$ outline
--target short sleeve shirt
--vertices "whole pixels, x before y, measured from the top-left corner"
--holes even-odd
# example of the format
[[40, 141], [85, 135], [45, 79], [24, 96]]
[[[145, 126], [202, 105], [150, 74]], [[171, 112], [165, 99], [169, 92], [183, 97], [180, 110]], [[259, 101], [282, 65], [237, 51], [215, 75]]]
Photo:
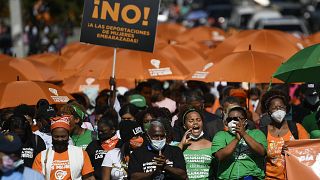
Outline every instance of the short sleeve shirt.
[[[69, 160], [68, 151], [64, 151], [66, 152], [60, 153], [54, 152], [53, 162], [52, 162], [50, 178], [52, 180], [57, 180], [55, 179], [63, 180], [67, 180], [71, 179], [70, 163]], [[83, 151], [84, 163], [84, 164], [81, 171], [81, 175], [83, 176], [93, 172], [94, 171], [92, 166], [88, 155], [86, 151]], [[41, 157], [41, 153], [39, 153], [36, 157], [32, 168], [36, 170], [41, 173], [42, 173]]]
[[[137, 172], [142, 172], [146, 173], [155, 171], [156, 167], [154, 163], [153, 158], [158, 156], [159, 152], [154, 150], [148, 145], [146, 146], [143, 146], [133, 151], [130, 157], [128, 170], [129, 176], [134, 173]], [[178, 168], [183, 170], [186, 171], [186, 165], [184, 157], [182, 152], [180, 148], [174, 146], [166, 145], [162, 151], [162, 154], [166, 157], [167, 161], [166, 164], [172, 167]], [[175, 179], [175, 177], [172, 177], [168, 174], [164, 174], [166, 180]]]
[[121, 180], [126, 178], [127, 177], [127, 173], [126, 168], [127, 170], [127, 164], [123, 161], [121, 160], [123, 159], [122, 156], [121, 152], [119, 148], [115, 148], [107, 152], [103, 161], [102, 166], [107, 167], [111, 167], [111, 179], [117, 180]]
[[[265, 174], [263, 170], [264, 168], [264, 157], [259, 155], [252, 151], [243, 138], [241, 139], [231, 157], [225, 160], [219, 162], [219, 167], [217, 171], [218, 177], [220, 179], [236, 179], [247, 176], [255, 176], [260, 179], [263, 179]], [[225, 148], [229, 144], [236, 138], [236, 136], [227, 131], [220, 131], [214, 136], [212, 144], [212, 152], [215, 153], [221, 149]], [[257, 142], [261, 144], [266, 150], [267, 144], [266, 138], [262, 131], [255, 129], [253, 130], [247, 130], [247, 134], [251, 137]]]
[[99, 143], [98, 140], [94, 140], [87, 146], [86, 151], [88, 154], [93, 167], [95, 172], [94, 172], [96, 179], [101, 179], [102, 173], [102, 169], [101, 165], [105, 156], [105, 154], [108, 152], [104, 150]]

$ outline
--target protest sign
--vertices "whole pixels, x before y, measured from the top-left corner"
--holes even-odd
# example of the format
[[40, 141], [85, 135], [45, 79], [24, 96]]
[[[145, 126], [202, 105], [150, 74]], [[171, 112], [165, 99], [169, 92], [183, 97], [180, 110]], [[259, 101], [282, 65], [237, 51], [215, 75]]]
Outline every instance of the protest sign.
[[284, 144], [288, 145], [288, 150], [285, 157], [286, 165], [287, 179], [293, 180], [310, 179], [320, 179], [320, 139], [308, 139], [304, 140], [301, 140], [289, 141]]
[[153, 52], [156, 32], [157, 20], [160, 0], [85, 0], [83, 17], [80, 41], [82, 42], [99, 45], [115, 47], [116, 48], [123, 48], [142, 51]]

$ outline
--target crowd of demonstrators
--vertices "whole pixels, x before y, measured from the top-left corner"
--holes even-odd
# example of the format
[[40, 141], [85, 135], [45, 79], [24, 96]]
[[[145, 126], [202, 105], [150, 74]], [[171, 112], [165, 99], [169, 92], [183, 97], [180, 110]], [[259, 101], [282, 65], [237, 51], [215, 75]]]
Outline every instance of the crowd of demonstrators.
[[[6, 157], [0, 160], [0, 177], [12, 176], [8, 172], [14, 172], [15, 176], [25, 176], [25, 171], [31, 176], [50, 179], [183, 179], [285, 179], [285, 163], [284, 154], [287, 149], [283, 142], [298, 139], [309, 139], [309, 133], [311, 138], [319, 138], [320, 131], [319, 90], [317, 85], [306, 84], [295, 89], [295, 94], [301, 103], [292, 103], [288, 85], [276, 85], [266, 92], [258, 86], [247, 91], [236, 84], [230, 84], [224, 87], [218, 86], [219, 97], [212, 96], [212, 86], [201, 82], [183, 83], [167, 83], [165, 87], [161, 81], [151, 80], [141, 83], [121, 96], [113, 97], [109, 90], [103, 90], [97, 96], [94, 107], [83, 94], [75, 94], [75, 99], [61, 105], [49, 104], [47, 100], [41, 98], [35, 106], [22, 104], [16, 107], [0, 110], [0, 123], [1, 127], [0, 141], [5, 141], [7, 136], [12, 137], [15, 144], [10, 145], [11, 141], [3, 144], [7, 149], [0, 147], [0, 155]], [[31, 167], [39, 173], [30, 170]], [[7, 155], [11, 158], [7, 161]]]

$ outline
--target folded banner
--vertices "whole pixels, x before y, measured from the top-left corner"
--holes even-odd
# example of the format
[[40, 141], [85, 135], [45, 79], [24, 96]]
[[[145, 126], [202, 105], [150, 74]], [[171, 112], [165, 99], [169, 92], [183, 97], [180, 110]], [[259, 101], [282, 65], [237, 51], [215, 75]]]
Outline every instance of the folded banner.
[[289, 141], [284, 144], [288, 145], [288, 150], [285, 157], [286, 165], [287, 179], [292, 180], [299, 180], [303, 179], [307, 180], [320, 179], [320, 139], [309, 139], [305, 140], [301, 140]]

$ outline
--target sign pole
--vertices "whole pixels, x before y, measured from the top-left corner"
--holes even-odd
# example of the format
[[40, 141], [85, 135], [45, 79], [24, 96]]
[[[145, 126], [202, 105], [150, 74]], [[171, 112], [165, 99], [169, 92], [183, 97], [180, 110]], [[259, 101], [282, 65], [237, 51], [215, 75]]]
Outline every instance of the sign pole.
[[[116, 62], [117, 48], [114, 48], [113, 62], [112, 71], [112, 77], [115, 81], [115, 72]], [[113, 91], [115, 87], [114, 86], [113, 84], [111, 87], [111, 91]]]

